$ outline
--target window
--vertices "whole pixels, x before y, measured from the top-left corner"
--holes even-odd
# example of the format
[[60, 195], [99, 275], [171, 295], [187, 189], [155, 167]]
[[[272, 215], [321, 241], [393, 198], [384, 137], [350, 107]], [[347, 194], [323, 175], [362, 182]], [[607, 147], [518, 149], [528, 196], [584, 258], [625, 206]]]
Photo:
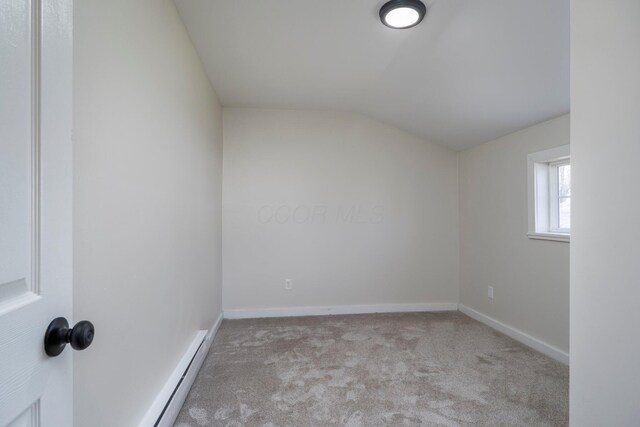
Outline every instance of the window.
[[531, 238], [562, 241], [568, 242], [570, 238], [571, 222], [571, 168], [568, 145], [528, 155], [529, 191], [529, 225], [528, 236]]
[[571, 167], [569, 159], [549, 164], [550, 184], [549, 190], [550, 200], [550, 232], [570, 233], [570, 218], [571, 196]]

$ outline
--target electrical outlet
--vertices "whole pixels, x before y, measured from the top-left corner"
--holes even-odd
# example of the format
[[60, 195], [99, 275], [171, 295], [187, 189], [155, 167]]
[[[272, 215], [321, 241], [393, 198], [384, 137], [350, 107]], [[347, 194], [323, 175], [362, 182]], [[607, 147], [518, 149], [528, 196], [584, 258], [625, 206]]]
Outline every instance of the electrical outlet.
[[494, 299], [494, 288], [492, 286], [488, 286], [488, 298], [492, 300]]
[[292, 290], [292, 280], [290, 279], [285, 279], [285, 290]]

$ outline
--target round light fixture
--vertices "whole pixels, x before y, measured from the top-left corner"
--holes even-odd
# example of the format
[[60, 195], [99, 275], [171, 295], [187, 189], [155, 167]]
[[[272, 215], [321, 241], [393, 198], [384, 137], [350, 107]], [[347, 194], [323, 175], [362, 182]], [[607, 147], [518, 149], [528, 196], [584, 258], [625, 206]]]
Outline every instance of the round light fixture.
[[426, 12], [426, 6], [419, 0], [390, 0], [381, 7], [379, 14], [381, 20], [383, 24], [391, 28], [400, 29], [405, 29], [415, 26], [421, 22]]

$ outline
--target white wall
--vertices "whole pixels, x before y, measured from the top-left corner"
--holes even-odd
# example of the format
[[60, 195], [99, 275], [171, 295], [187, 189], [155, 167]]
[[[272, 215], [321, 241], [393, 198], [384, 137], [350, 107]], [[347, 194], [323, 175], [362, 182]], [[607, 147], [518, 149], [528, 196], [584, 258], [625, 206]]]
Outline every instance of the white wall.
[[[358, 115], [340, 113], [224, 108], [224, 306], [225, 310], [240, 309], [406, 303], [456, 303], [458, 298], [458, 219], [457, 156], [455, 152]], [[293, 291], [284, 291], [284, 281], [287, 277], [293, 280]]]
[[640, 57], [638, 48], [640, 39], [640, 2], [636, 0], [614, 0], [608, 1], [582, 0], [572, 2], [571, 45], [572, 115], [571, 137], [574, 186], [573, 198], [571, 272], [571, 350], [570, 409], [571, 424], [576, 427], [603, 426], [637, 426], [640, 422], [638, 387], [640, 383], [640, 249], [640, 206], [638, 185], [640, 180]]
[[221, 109], [171, 0], [83, 0], [75, 2], [74, 127], [74, 308], [76, 320], [90, 319], [96, 326], [96, 339], [88, 350], [75, 353], [75, 426], [137, 426], [199, 329], [210, 329], [221, 308], [221, 174], [222, 132]]
[[[569, 243], [528, 239], [527, 154], [569, 143], [569, 116], [565, 115], [460, 153], [460, 303], [536, 338], [564, 352], [569, 351]], [[488, 286], [494, 286], [494, 300], [489, 300], [487, 290]]]

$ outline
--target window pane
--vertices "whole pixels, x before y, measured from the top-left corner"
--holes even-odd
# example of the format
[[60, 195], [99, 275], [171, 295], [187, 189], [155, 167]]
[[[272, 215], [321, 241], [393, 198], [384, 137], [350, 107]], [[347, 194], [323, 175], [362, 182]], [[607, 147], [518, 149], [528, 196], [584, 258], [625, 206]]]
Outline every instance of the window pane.
[[558, 166], [558, 173], [559, 195], [561, 197], [571, 196], [571, 164], [562, 165]]
[[560, 197], [559, 200], [559, 220], [558, 225], [560, 229], [571, 229], [571, 224], [570, 219], [571, 201], [570, 197]]

